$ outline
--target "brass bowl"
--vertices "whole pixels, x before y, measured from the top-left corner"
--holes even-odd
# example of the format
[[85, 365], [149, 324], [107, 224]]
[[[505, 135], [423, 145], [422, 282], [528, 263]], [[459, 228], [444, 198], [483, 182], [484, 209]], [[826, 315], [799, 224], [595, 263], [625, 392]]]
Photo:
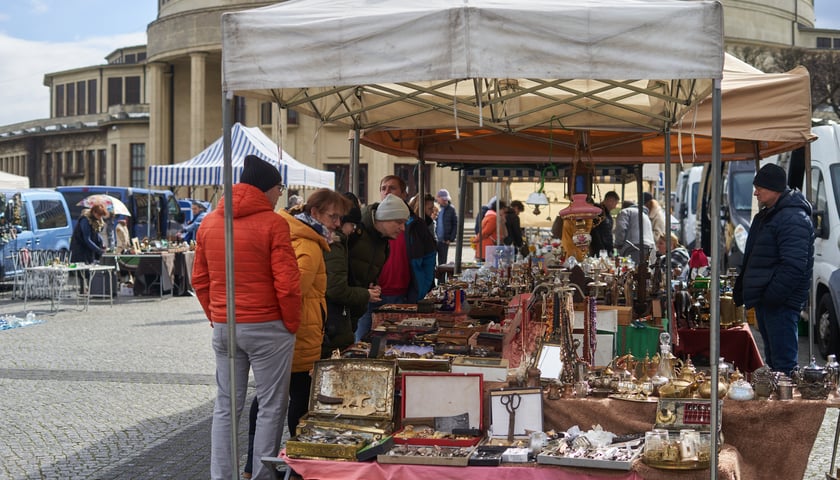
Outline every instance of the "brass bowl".
[[691, 390], [693, 384], [685, 380], [678, 380], [673, 380], [659, 387], [659, 397], [664, 398], [690, 398]]

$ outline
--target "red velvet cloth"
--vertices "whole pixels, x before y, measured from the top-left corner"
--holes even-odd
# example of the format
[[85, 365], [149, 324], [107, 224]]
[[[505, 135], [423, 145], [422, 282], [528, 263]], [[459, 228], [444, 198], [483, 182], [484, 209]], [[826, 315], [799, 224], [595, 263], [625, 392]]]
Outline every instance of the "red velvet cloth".
[[292, 469], [306, 480], [433, 480], [485, 480], [489, 478], [495, 480], [588, 480], [643, 480], [641, 476], [632, 471], [621, 471], [569, 468], [552, 466], [516, 465], [508, 465], [497, 467], [460, 467], [390, 464], [348, 462], [294, 459], [286, 457], [284, 450], [280, 455]]
[[[731, 363], [742, 372], [750, 373], [764, 364], [751, 331], [747, 324], [742, 324], [741, 326], [720, 330], [720, 354], [726, 361]], [[709, 358], [710, 342], [709, 329], [679, 329], [680, 343], [674, 350], [675, 355], [685, 358], [689, 354], [694, 358], [698, 356]]]

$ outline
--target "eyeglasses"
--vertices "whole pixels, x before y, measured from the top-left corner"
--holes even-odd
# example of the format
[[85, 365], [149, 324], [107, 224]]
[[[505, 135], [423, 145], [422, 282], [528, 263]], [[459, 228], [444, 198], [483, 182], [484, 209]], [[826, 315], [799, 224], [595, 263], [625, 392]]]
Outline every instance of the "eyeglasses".
[[285, 186], [281, 183], [282, 184], [278, 184], [277, 187], [279, 191], [280, 195], [281, 194], [285, 191]]

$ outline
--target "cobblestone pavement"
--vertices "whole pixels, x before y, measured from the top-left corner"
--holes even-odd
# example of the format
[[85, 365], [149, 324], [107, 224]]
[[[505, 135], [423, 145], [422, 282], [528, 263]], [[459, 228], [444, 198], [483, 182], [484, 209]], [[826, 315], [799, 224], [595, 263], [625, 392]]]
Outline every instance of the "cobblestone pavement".
[[[13, 480], [46, 479], [209, 479], [209, 434], [213, 399], [215, 394], [214, 361], [210, 345], [211, 331], [197, 301], [193, 297], [138, 298], [121, 296], [113, 307], [101, 300], [93, 300], [88, 312], [79, 312], [72, 303], [58, 313], [49, 313], [49, 302], [28, 305], [44, 323], [0, 332], [0, 478]], [[824, 479], [830, 463], [837, 409], [829, 409], [809, 460], [808, 480]], [[24, 318], [23, 301], [10, 299], [8, 292], [0, 294], [0, 314], [13, 314]], [[244, 429], [240, 428], [241, 451], [246, 443]]]

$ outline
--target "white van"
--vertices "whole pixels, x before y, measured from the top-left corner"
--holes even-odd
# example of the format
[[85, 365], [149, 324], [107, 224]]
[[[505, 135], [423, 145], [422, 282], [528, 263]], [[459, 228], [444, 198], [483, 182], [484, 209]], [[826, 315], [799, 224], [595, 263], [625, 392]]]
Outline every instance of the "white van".
[[674, 207], [675, 215], [679, 223], [678, 233], [677, 233], [680, 243], [686, 247], [690, 251], [695, 248], [697, 235], [697, 216], [699, 188], [703, 170], [703, 166], [694, 166], [680, 173], [677, 182], [676, 197]]
[[[811, 302], [815, 309], [814, 338], [820, 354], [824, 357], [831, 353], [840, 353], [840, 327], [837, 314], [840, 309], [840, 275], [835, 275], [835, 282], [831, 281], [832, 276], [840, 267], [840, 202], [840, 146], [840, 125], [815, 126], [811, 131], [819, 137], [811, 146], [811, 192], [807, 197], [813, 201], [814, 223], [816, 234], [814, 249], [814, 264], [812, 281]], [[804, 178], [804, 149], [800, 149], [783, 158], [783, 162], [788, 162], [789, 183], [805, 191]]]

